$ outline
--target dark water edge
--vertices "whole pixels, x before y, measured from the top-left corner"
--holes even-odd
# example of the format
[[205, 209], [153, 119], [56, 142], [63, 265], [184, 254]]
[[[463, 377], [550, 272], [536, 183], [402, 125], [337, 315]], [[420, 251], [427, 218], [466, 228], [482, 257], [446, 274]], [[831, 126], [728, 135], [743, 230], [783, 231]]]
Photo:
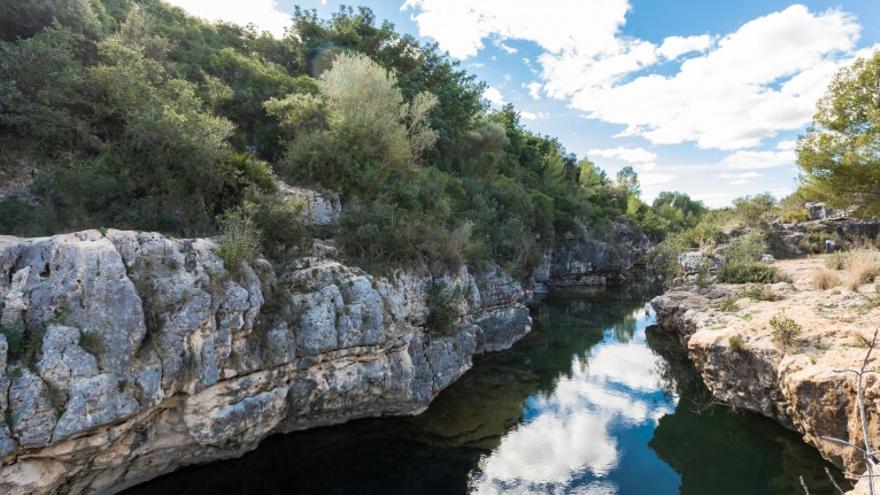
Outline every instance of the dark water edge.
[[373, 419], [267, 438], [258, 449], [238, 459], [189, 467], [125, 491], [126, 495], [167, 493], [204, 494], [487, 494], [508, 493], [788, 495], [802, 492], [798, 476], [803, 476], [814, 495], [835, 493], [823, 470], [830, 466], [796, 434], [763, 417], [708, 404], [710, 397], [679, 343], [658, 331], [647, 305], [651, 292], [610, 291], [597, 294], [573, 293], [546, 301], [534, 309], [535, 329], [512, 349], [480, 358], [466, 375], [439, 395], [426, 412], [416, 417]]

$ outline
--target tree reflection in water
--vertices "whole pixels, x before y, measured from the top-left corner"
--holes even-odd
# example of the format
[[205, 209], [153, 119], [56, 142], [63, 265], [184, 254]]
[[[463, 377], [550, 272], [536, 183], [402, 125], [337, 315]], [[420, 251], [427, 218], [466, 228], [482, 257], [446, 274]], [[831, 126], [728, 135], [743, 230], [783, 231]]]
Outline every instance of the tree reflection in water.
[[824, 462], [794, 434], [768, 420], [749, 414], [735, 413], [723, 407], [705, 407], [708, 394], [690, 364], [680, 343], [651, 328], [653, 317], [646, 305], [650, 294], [617, 294], [606, 292], [549, 300], [535, 308], [535, 329], [511, 350], [479, 358], [472, 370], [442, 393], [422, 416], [356, 421], [349, 424], [270, 438], [256, 450], [239, 459], [185, 469], [129, 490], [128, 495], [162, 493], [213, 494], [429, 494], [562, 493], [787, 495], [798, 492], [798, 475], [805, 476], [813, 494], [832, 494], [823, 473]]

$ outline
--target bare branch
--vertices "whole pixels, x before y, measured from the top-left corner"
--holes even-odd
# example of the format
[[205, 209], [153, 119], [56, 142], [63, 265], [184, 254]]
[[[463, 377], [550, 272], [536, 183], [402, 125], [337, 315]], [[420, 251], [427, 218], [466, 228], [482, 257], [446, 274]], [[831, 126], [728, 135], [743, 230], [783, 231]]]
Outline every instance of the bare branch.
[[840, 495], [845, 495], [844, 491], [835, 480], [827, 466], [825, 468], [826, 475], [834, 487]]
[[800, 476], [799, 479], [800, 479], [800, 483], [804, 491], [805, 495], [810, 495], [810, 492], [804, 480], [803, 476]]

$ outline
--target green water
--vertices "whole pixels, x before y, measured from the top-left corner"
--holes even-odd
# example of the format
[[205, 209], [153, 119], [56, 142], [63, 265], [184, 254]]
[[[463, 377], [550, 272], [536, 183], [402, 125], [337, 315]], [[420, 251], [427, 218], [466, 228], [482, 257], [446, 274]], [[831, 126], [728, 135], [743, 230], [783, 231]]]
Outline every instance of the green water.
[[764, 418], [709, 404], [708, 394], [691, 368], [680, 345], [657, 331], [645, 295], [582, 295], [552, 299], [534, 309], [535, 329], [511, 350], [482, 357], [468, 373], [442, 393], [424, 414], [416, 417], [363, 420], [345, 425], [268, 438], [259, 448], [240, 459], [187, 468], [127, 491], [127, 495], [167, 493], [206, 494], [627, 494], [788, 495], [803, 492], [797, 477], [803, 476], [814, 495], [833, 493], [824, 471], [826, 463], [796, 435]]

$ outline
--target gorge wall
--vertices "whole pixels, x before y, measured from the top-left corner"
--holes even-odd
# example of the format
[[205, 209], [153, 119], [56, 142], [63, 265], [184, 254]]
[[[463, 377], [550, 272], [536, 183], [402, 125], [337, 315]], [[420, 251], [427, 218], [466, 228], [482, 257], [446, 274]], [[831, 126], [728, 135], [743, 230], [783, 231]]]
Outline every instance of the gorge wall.
[[445, 335], [425, 330], [427, 273], [399, 272], [390, 277], [377, 277], [334, 260], [332, 247], [318, 241], [309, 256], [294, 259], [277, 268], [260, 258], [232, 275], [216, 254], [216, 245], [209, 239], [174, 240], [151, 232], [89, 231], [31, 239], [0, 236], [0, 412], [6, 420], [0, 423], [0, 492], [14, 494], [59, 493], [112, 493], [182, 466], [242, 455], [268, 435], [339, 423], [357, 418], [420, 413], [440, 391], [469, 369], [474, 355], [508, 348], [531, 329], [527, 300], [561, 280], [593, 284], [637, 270], [650, 244], [636, 228], [618, 224], [598, 238], [570, 238], [566, 247], [548, 252], [542, 265], [525, 285], [492, 266], [474, 275], [465, 267], [441, 278], [464, 291], [455, 330]]
[[[671, 291], [652, 300], [660, 330], [674, 334], [686, 345], [689, 357], [713, 396], [732, 407], [764, 415], [801, 434], [806, 442], [816, 447], [823, 457], [843, 469], [850, 478], [857, 478], [865, 469], [865, 459], [858, 450], [828, 439], [832, 437], [863, 446], [863, 435], [853, 375], [842, 370], [857, 369], [862, 365], [880, 310], [868, 297], [872, 289], [868, 284], [856, 290], [840, 287], [821, 290], [813, 287], [813, 274], [824, 267], [823, 258], [816, 257], [777, 262], [776, 266], [791, 280], [770, 285], [774, 297], [757, 300], [742, 294], [743, 287], [730, 284], [717, 284], [709, 288]], [[870, 373], [864, 385], [867, 414], [867, 431], [873, 446], [880, 440], [880, 415], [876, 413], [880, 398], [880, 382]], [[789, 317], [802, 328], [791, 345], [783, 345], [774, 336], [770, 320], [781, 315]], [[876, 370], [876, 355], [872, 355], [867, 370]], [[719, 305], [724, 299], [727, 307]]]

